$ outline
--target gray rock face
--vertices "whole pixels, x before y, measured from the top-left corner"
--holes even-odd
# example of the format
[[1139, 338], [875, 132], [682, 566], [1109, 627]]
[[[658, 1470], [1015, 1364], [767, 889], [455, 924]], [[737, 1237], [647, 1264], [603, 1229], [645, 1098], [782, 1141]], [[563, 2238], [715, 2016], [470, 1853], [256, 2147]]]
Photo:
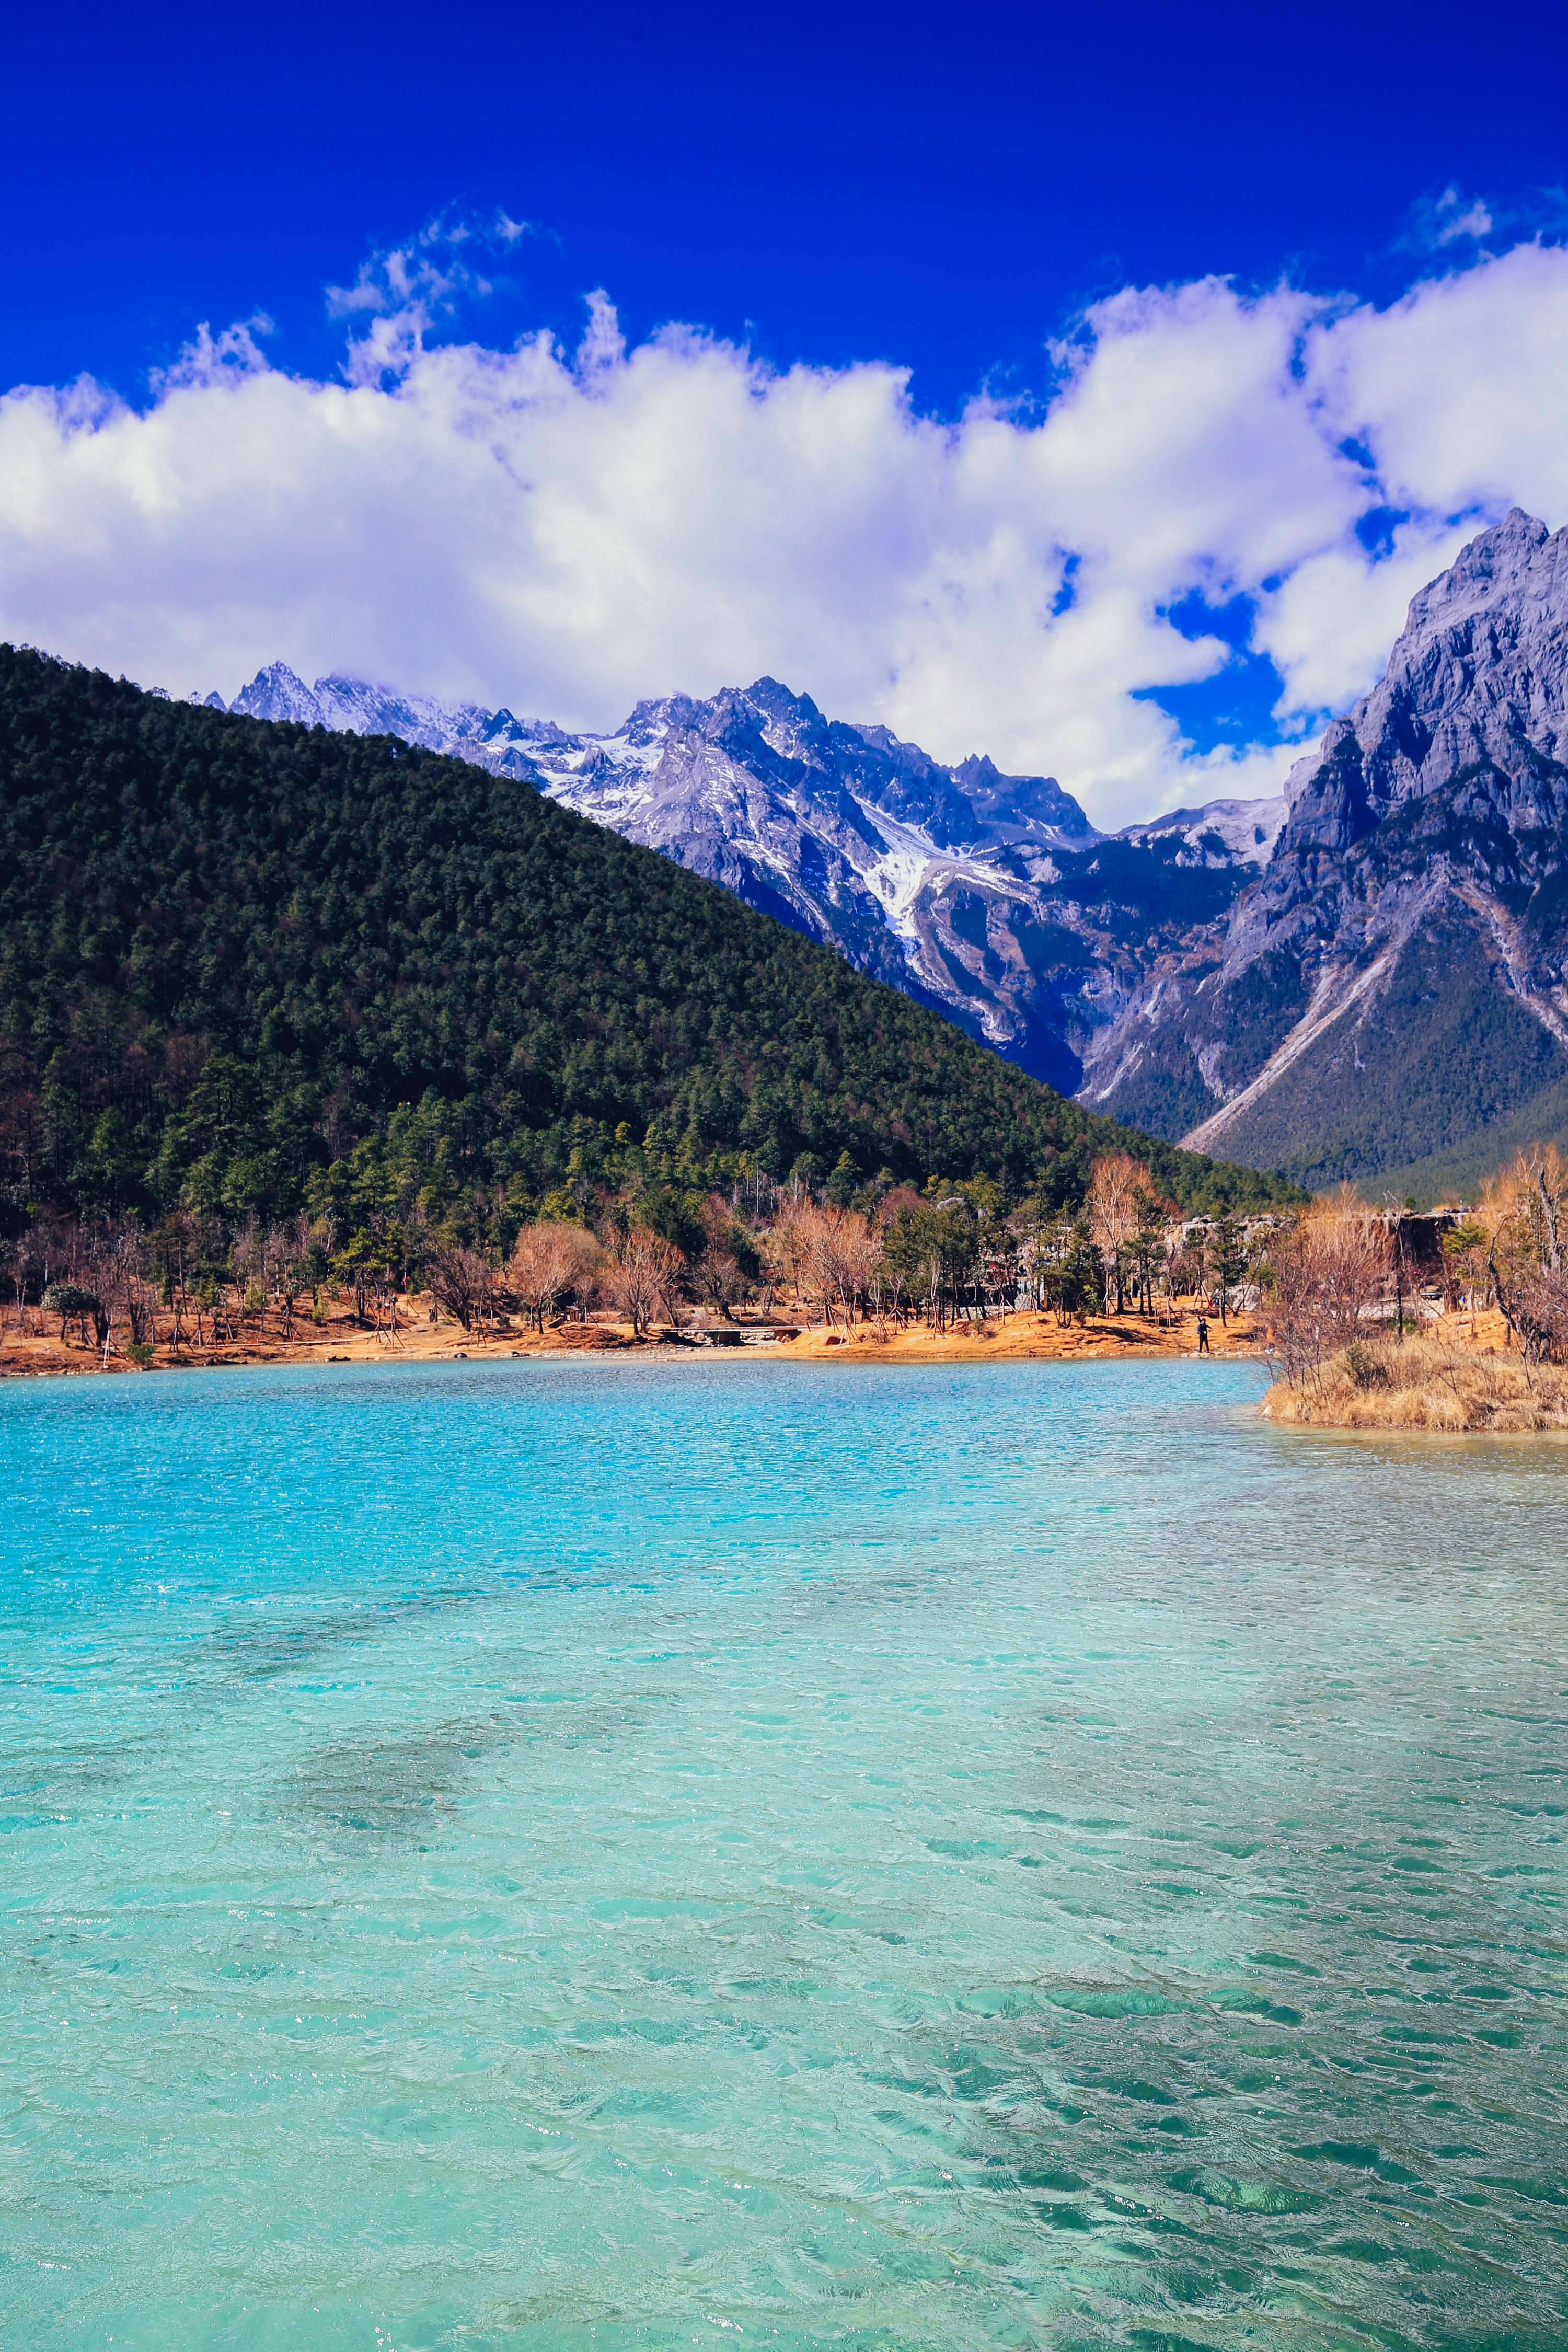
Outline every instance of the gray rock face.
[[1310, 1182], [1421, 1170], [1461, 1181], [1518, 1141], [1568, 1127], [1568, 540], [1515, 509], [1415, 599], [1383, 680], [1290, 773], [1288, 817], [1262, 877], [1237, 900], [1218, 960], [1197, 952], [1131, 1003], [1100, 1040], [1084, 1091], [1089, 1099], [1171, 1131], [1185, 1111], [1186, 1140], [1258, 1163], [1287, 1165]]
[[542, 790], [715, 880], [813, 936], [836, 943], [855, 963], [941, 1010], [1010, 1058], [1068, 1092], [1079, 1083], [1086, 1051], [1163, 956], [1222, 922], [1237, 890], [1264, 860], [1284, 814], [1284, 803], [1218, 803], [1111, 838], [1099, 834], [1055, 778], [1005, 776], [983, 756], [949, 767], [881, 727], [829, 720], [812, 701], [767, 678], [711, 698], [640, 705], [616, 738], [538, 749]]
[[262, 719], [314, 725], [327, 723], [320, 700], [287, 664], [279, 661], [266, 666], [234, 698], [230, 710]]
[[1405, 802], [1425, 796], [1464, 769], [1485, 765], [1511, 773], [1535, 753], [1553, 764], [1568, 760], [1568, 529], [1550, 536], [1544, 525], [1514, 508], [1500, 525], [1469, 543], [1452, 568], [1415, 596], [1382, 681], [1350, 715], [1329, 727], [1317, 754], [1298, 763], [1286, 785], [1291, 814], [1289, 846], [1346, 849]]

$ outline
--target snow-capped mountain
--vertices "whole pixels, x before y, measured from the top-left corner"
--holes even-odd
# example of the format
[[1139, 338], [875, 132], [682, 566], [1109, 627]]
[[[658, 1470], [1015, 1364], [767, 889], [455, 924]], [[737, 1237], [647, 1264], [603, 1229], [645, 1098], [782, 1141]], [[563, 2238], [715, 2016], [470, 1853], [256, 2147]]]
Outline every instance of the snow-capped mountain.
[[1221, 802], [1105, 837], [1054, 778], [1005, 776], [981, 755], [949, 767], [879, 726], [837, 722], [770, 677], [701, 701], [679, 695], [640, 703], [612, 736], [573, 734], [548, 721], [394, 693], [338, 676], [306, 684], [277, 662], [259, 672], [231, 707], [253, 717], [396, 736], [500, 772], [531, 777], [548, 795], [732, 889], [749, 903], [838, 947], [858, 966], [937, 1007], [1009, 1057], [1069, 1092], [1079, 1085], [1100, 1038], [1165, 958], [1218, 936], [1233, 898], [1269, 854], [1285, 803]]
[[[384, 733], [483, 765], [500, 773], [531, 774], [527, 748], [532, 739], [507, 711], [493, 712], [474, 705], [446, 705], [431, 698], [400, 696], [359, 681], [336, 676], [321, 678], [309, 688], [286, 663], [275, 662], [263, 668], [228, 708], [258, 719], [289, 721], [368, 736]], [[535, 731], [548, 740], [560, 732], [546, 723]]]

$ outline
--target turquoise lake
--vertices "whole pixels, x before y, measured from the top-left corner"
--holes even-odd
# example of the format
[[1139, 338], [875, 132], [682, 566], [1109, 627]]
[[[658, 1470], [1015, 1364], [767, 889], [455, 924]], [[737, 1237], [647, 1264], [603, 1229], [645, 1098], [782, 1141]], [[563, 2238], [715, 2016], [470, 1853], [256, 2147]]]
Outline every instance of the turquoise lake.
[[1558, 2347], [1568, 2342], [1568, 2168], [1565, 2165], [1568, 1447], [1552, 1441], [1352, 1440], [1262, 1423], [1257, 1369], [1226, 1363], [841, 1370], [753, 1361], [264, 1370], [1, 1387], [0, 2342], [8, 2347], [461, 2347], [713, 2345], [881, 2347]]

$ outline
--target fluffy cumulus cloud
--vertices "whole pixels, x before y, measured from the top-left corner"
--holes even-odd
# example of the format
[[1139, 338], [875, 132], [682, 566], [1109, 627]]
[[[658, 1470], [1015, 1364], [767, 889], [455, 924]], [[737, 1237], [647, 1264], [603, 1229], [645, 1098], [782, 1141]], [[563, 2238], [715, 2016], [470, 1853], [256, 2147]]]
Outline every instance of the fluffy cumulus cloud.
[[[539, 335], [506, 352], [432, 337], [458, 258], [412, 247], [335, 296], [351, 343], [339, 382], [301, 381], [268, 363], [263, 320], [200, 337], [137, 412], [92, 385], [17, 389], [0, 400], [0, 633], [179, 691], [236, 688], [268, 658], [606, 730], [643, 694], [709, 691], [771, 671], [838, 716], [884, 722], [948, 759], [985, 749], [1005, 768], [1057, 772], [1102, 824], [1215, 794], [1274, 790], [1298, 736], [1373, 682], [1414, 591], [1512, 501], [1556, 524], [1568, 516], [1568, 253], [1532, 242], [1422, 283], [1386, 310], [1285, 288], [1248, 299], [1220, 280], [1121, 294], [1090, 310], [1057, 362], [1050, 402], [1027, 414], [980, 398], [953, 424], [916, 414], [900, 373], [885, 365], [775, 373], [736, 347], [678, 329], [628, 351], [603, 296], [574, 353]], [[1197, 751], [1148, 690], [1223, 677], [1234, 649], [1191, 629], [1194, 600], [1253, 600], [1252, 651], [1273, 660], [1282, 688], [1267, 741]]]

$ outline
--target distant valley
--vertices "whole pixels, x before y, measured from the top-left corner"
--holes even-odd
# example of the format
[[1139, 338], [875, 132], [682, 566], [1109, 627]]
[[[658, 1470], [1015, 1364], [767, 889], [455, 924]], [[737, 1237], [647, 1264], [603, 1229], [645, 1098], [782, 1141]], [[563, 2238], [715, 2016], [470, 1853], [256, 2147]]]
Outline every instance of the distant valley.
[[1341, 1178], [1419, 1192], [1461, 1187], [1526, 1136], [1568, 1132], [1568, 539], [1515, 509], [1416, 598], [1382, 682], [1298, 764], [1280, 800], [1218, 802], [1103, 835], [1052, 776], [1004, 776], [983, 756], [948, 767], [879, 726], [846, 724], [768, 677], [711, 698], [643, 701], [613, 736], [574, 735], [547, 720], [394, 694], [341, 677], [307, 686], [281, 663], [262, 670], [231, 707], [252, 716], [399, 737], [510, 775], [718, 883], [947, 1016], [1035, 1076], [1150, 1131], [1320, 1186]]

